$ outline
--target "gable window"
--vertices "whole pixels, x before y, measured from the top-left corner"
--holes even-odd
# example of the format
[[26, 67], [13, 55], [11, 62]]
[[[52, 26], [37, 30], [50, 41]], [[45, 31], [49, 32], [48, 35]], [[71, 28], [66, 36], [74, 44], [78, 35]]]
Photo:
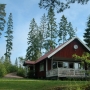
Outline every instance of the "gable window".
[[40, 71], [44, 71], [44, 62], [43, 62], [41, 63], [40, 64]]

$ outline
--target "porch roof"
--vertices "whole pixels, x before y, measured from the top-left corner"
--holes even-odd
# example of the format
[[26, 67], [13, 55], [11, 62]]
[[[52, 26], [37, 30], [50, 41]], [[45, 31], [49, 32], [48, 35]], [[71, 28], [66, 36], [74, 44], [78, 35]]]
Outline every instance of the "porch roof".
[[26, 61], [25, 61], [23, 65], [25, 66], [28, 65], [34, 65], [35, 63], [35, 61], [32, 61], [28, 60]]
[[25, 61], [26, 64], [35, 64], [47, 58], [50, 58], [51, 57], [59, 51], [66, 46], [71, 42], [76, 39], [80, 42], [81, 42], [82, 45], [89, 51], [90, 51], [90, 47], [89, 49], [78, 37], [75, 37], [66, 42], [62, 44], [56, 48], [51, 50], [44, 55], [39, 58], [38, 60], [34, 61]]

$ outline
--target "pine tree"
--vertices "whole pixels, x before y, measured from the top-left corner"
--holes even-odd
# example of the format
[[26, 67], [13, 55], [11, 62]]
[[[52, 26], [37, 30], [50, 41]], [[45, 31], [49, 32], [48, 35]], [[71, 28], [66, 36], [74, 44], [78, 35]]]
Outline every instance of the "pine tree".
[[56, 9], [58, 13], [61, 12], [63, 12], [65, 9], [70, 8], [70, 4], [76, 3], [76, 2], [83, 5], [87, 3], [89, 0], [40, 0], [39, 5], [40, 9], [41, 8], [47, 9], [50, 8], [52, 5], [53, 9]]
[[75, 38], [75, 34], [76, 35], [74, 30], [72, 26], [72, 24], [73, 23], [69, 22], [67, 28], [68, 36], [68, 40], [73, 38], [74, 36]]
[[6, 59], [10, 60], [11, 53], [13, 42], [12, 44], [13, 34], [12, 36], [13, 32], [12, 29], [13, 31], [13, 24], [12, 17], [12, 13], [10, 13], [7, 24], [7, 31], [5, 32], [6, 34], [5, 38], [6, 36], [6, 51], [5, 55]]
[[72, 23], [67, 21], [67, 18], [63, 15], [61, 18], [61, 20], [59, 24], [59, 28], [58, 33], [59, 38], [58, 42], [63, 43], [72, 38], [75, 36], [75, 32], [72, 26]]
[[23, 64], [25, 60], [25, 57], [24, 59], [21, 55], [21, 57], [18, 57], [19, 61], [19, 66], [20, 68], [23, 67]]
[[6, 16], [5, 9], [5, 4], [0, 4], [0, 37], [2, 35], [1, 31], [5, 30], [4, 29], [5, 23], [6, 22], [4, 18]]
[[44, 43], [47, 38], [47, 18], [45, 14], [42, 15], [44, 16], [42, 16], [39, 28], [39, 37], [40, 41], [39, 39], [40, 43], [41, 48], [40, 49], [42, 55], [42, 52], [43, 54], [42, 49], [44, 49]]
[[67, 18], [63, 15], [61, 18], [61, 22], [59, 24], [59, 32], [58, 30], [59, 41], [58, 39], [59, 43], [61, 40], [63, 43], [67, 41], [67, 27], [68, 21], [67, 23]]
[[56, 47], [56, 42], [55, 42], [57, 35], [57, 27], [56, 23], [55, 19], [56, 20], [54, 11], [51, 6], [48, 12], [47, 19], [47, 24], [48, 26], [46, 35], [47, 37], [47, 39], [44, 45], [45, 45], [45, 48], [48, 52], [50, 49], [51, 47], [52, 49]]
[[15, 66], [18, 67], [18, 62], [17, 57], [15, 61]]
[[0, 59], [0, 62], [3, 63], [5, 59], [4, 60], [4, 56], [3, 55]]
[[88, 18], [87, 25], [87, 29], [86, 27], [85, 31], [83, 38], [84, 36], [84, 40], [87, 46], [90, 47], [90, 15]]
[[36, 23], [34, 18], [33, 18], [30, 24], [30, 29], [29, 27], [30, 30], [28, 34], [28, 46], [26, 54], [26, 59], [31, 60], [37, 60], [38, 56], [40, 52], [39, 43], [39, 39], [38, 41], [39, 37], [38, 39], [39, 35], [39, 34], [38, 30], [39, 32], [38, 28], [37, 23]]

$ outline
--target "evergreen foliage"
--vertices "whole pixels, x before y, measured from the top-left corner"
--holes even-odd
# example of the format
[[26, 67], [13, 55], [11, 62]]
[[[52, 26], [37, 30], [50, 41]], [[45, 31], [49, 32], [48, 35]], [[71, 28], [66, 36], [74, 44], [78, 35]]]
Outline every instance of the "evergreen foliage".
[[67, 23], [67, 18], [63, 15], [61, 18], [61, 22], [59, 24], [59, 30], [58, 34], [59, 38], [59, 42], [61, 39], [63, 43], [66, 42], [67, 38], [66, 40], [67, 34], [67, 27], [68, 21]]
[[6, 34], [5, 38], [6, 36], [6, 51], [5, 56], [8, 60], [8, 57], [10, 61], [10, 57], [13, 43], [12, 44], [13, 34], [12, 36], [13, 32], [12, 29], [13, 31], [13, 24], [12, 17], [12, 13], [10, 13], [7, 24], [7, 31], [5, 32]]
[[66, 17], [63, 15], [62, 14], [61, 20], [59, 24], [58, 36], [59, 38], [58, 42], [62, 43], [61, 42], [63, 43], [72, 38], [75, 36], [75, 32], [72, 26], [71, 22], [68, 22]]
[[40, 52], [40, 47], [39, 49], [40, 45], [39, 47], [40, 44], [39, 39], [39, 33], [40, 35], [39, 30], [37, 24], [35, 21], [35, 19], [33, 18], [30, 24], [30, 29], [29, 27], [30, 30], [28, 34], [28, 46], [26, 55], [26, 59], [33, 60], [37, 60], [38, 58], [38, 56]]
[[[21, 55], [21, 57], [18, 57], [19, 61], [19, 67], [23, 67], [23, 64], [25, 60], [25, 57], [24, 59]], [[15, 63], [17, 61], [17, 57], [16, 59]]]
[[46, 41], [47, 37], [47, 18], [45, 14], [45, 12], [41, 18], [39, 29], [39, 34], [40, 46], [40, 52], [43, 53], [45, 52], [42, 52], [42, 49], [46, 47], [44, 47], [44, 42]]
[[45, 14], [44, 13], [41, 19], [40, 26], [36, 25], [38, 24], [36, 23], [34, 17], [32, 20], [30, 24], [30, 26], [29, 30], [30, 30], [28, 34], [28, 47], [26, 51], [26, 60], [36, 60], [45, 53], [56, 47], [57, 44], [58, 46], [57, 42], [57, 39], [59, 39], [59, 42], [60, 44], [62, 40], [63, 42], [63, 43], [75, 36], [75, 33], [73, 28], [71, 22], [68, 22], [66, 17], [63, 15], [61, 18], [61, 22], [59, 24], [59, 30], [57, 30], [57, 25], [55, 19], [56, 21], [54, 10], [52, 8], [51, 6], [49, 10], [46, 18]]
[[89, 0], [40, 0], [39, 5], [40, 8], [49, 9], [51, 7], [54, 9], [56, 9], [58, 13], [61, 12], [63, 12], [65, 9], [70, 8], [70, 4], [77, 3], [75, 2], [82, 4], [82, 5], [86, 4]]
[[71, 22], [69, 22], [67, 26], [67, 30], [69, 38], [68, 36], [68, 40], [73, 39], [71, 38], [75, 37], [76, 34], [74, 30]]
[[57, 25], [55, 19], [56, 21], [54, 10], [53, 11], [52, 7], [50, 7], [48, 12], [47, 19], [47, 23], [48, 27], [47, 25], [47, 30], [46, 34], [47, 38], [44, 44], [46, 50], [49, 51], [50, 51], [50, 48], [52, 48], [52, 49], [56, 47], [56, 43], [55, 42], [57, 35]]
[[6, 22], [4, 18], [6, 16], [5, 9], [5, 4], [0, 4], [0, 37], [2, 35], [1, 31], [5, 30], [4, 29], [5, 24]]
[[18, 67], [18, 62], [17, 57], [15, 61], [15, 66]]
[[87, 29], [86, 27], [85, 31], [83, 38], [84, 36], [84, 40], [87, 46], [90, 47], [90, 15], [87, 22]]

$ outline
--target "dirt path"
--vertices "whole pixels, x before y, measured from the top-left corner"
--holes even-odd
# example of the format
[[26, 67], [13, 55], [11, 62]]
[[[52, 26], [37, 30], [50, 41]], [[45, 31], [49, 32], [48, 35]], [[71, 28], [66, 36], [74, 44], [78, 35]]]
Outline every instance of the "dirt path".
[[4, 78], [24, 78], [19, 76], [18, 75], [17, 77], [16, 72], [12, 73], [10, 73], [4, 76]]

